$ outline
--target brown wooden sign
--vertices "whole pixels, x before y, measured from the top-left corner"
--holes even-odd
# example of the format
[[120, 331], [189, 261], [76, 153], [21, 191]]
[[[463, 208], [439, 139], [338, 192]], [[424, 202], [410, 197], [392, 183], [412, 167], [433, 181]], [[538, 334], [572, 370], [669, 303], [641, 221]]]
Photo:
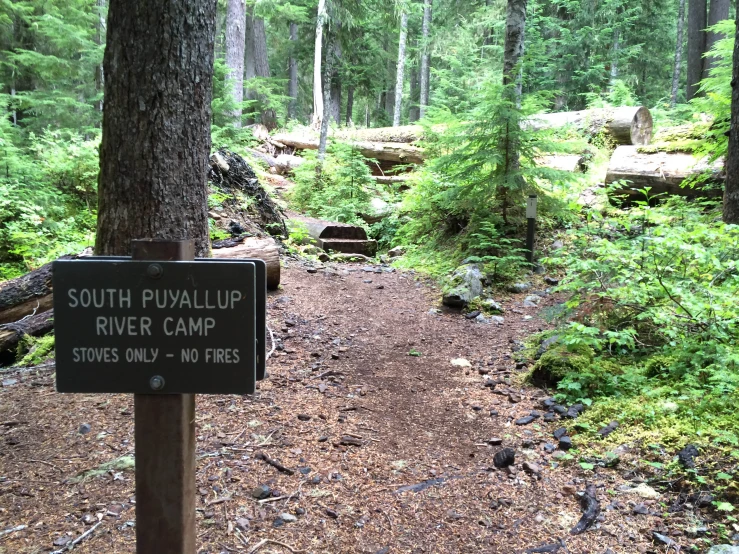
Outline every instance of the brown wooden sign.
[[264, 279], [258, 279], [256, 262], [235, 260], [161, 261], [137, 261], [123, 258], [59, 260], [53, 266], [57, 388], [58, 392], [169, 394], [249, 394], [254, 392], [258, 361], [263, 368], [265, 305]]

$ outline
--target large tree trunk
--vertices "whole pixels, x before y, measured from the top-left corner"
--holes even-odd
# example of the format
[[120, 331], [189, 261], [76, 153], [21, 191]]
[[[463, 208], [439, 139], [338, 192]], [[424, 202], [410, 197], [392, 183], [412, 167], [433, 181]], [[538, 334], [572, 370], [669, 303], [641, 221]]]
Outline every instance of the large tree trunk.
[[324, 104], [322, 90], [322, 56], [323, 28], [328, 16], [327, 15], [326, 0], [319, 0], [317, 14], [314, 53], [313, 90], [313, 117], [312, 124], [314, 128], [319, 129], [323, 120]]
[[289, 25], [290, 47], [289, 70], [288, 96], [291, 98], [288, 103], [287, 114], [288, 120], [295, 119], [297, 115], [298, 77], [298, 68], [297, 59], [295, 56], [295, 49], [297, 45], [298, 37], [298, 27], [297, 23], [291, 22]]
[[430, 69], [429, 38], [432, 13], [432, 0], [424, 0], [424, 8], [423, 12], [421, 53], [420, 82], [420, 118], [424, 118], [429, 101], [429, 85]]
[[[710, 27], [721, 21], [729, 18], [730, 0], [710, 0], [708, 15], [707, 26]], [[705, 51], [707, 54], [719, 39], [723, 38], [721, 34], [709, 31], [706, 35], [706, 47]], [[709, 77], [709, 71], [717, 64], [717, 59], [712, 56], [705, 57], [704, 66], [703, 78]]]
[[626, 107], [607, 109], [596, 109], [546, 114], [537, 114], [530, 117], [524, 125], [535, 129], [546, 128], [558, 128], [568, 126], [572, 126], [593, 136], [603, 132], [609, 135], [616, 144], [627, 144], [646, 145], [651, 141], [653, 128], [652, 116], [647, 107]]
[[526, 14], [527, 0], [508, 0], [506, 16], [506, 31], [504, 51], [503, 85], [511, 85], [515, 84], [515, 93], [518, 105], [520, 104], [521, 88], [520, 71], [519, 62], [523, 54], [524, 46]]
[[683, 46], [683, 34], [684, 24], [685, 4], [686, 0], [679, 0], [676, 37], [676, 44], [674, 61], [670, 107], [674, 108], [677, 102], [677, 98], [679, 89], [679, 84], [681, 72], [681, 66]]
[[241, 127], [241, 123], [243, 95], [244, 62], [245, 54], [245, 43], [246, 8], [244, 0], [228, 0], [227, 5], [225, 41], [225, 63], [228, 69], [227, 77], [230, 81], [232, 98], [237, 105], [233, 112], [233, 125], [237, 128]]
[[691, 153], [668, 152], [641, 153], [638, 146], [619, 146], [612, 155], [604, 184], [609, 185], [623, 180], [628, 182], [625, 187], [613, 193], [614, 197], [625, 195], [634, 200], [645, 200], [644, 187], [650, 187], [649, 194], [650, 198], [663, 193], [688, 197], [721, 196], [721, 188], [715, 188], [707, 192], [696, 188], [679, 186], [689, 177], [706, 172], [710, 175], [707, 182], [717, 184], [722, 180], [721, 170], [723, 162], [719, 161], [709, 166], [705, 161], [699, 161]]
[[197, 256], [208, 256], [210, 248], [207, 208], [207, 173], [211, 142], [210, 133], [216, 3], [211, 0], [192, 0], [180, 3], [150, 2], [146, 0], [111, 0], [108, 15], [108, 29], [104, 62], [105, 78], [105, 98], [102, 139], [100, 149], [99, 204], [95, 251], [101, 255], [128, 255], [132, 239], [149, 238], [174, 240], [193, 239]]
[[726, 178], [723, 208], [723, 219], [725, 223], [739, 224], [739, 10], [737, 10], [735, 40], [733, 58], [732, 98], [731, 107], [731, 132], [729, 136], [728, 150], [726, 166]]
[[394, 101], [393, 122], [393, 126], [396, 127], [400, 125], [405, 66], [405, 57], [407, 37], [407, 29], [408, 17], [407, 12], [403, 11], [400, 18], [400, 28], [397, 65]]
[[687, 84], [686, 99], [690, 100], [696, 95], [700, 81], [703, 77], [703, 70], [704, 64], [703, 55], [706, 50], [706, 34], [705, 29], [707, 25], [707, 0], [688, 0], [688, 40], [687, 63]]

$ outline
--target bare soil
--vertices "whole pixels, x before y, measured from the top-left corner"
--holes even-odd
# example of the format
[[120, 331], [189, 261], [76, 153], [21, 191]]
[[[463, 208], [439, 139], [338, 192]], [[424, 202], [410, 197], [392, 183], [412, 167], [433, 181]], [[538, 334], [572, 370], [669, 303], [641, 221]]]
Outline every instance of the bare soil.
[[[254, 396], [200, 396], [197, 407], [198, 551], [202, 553], [244, 552], [369, 553], [516, 553], [564, 540], [560, 554], [664, 552], [666, 547], [652, 545], [654, 529], [686, 547], [691, 541], [678, 530], [685, 521], [664, 519], [658, 501], [619, 491], [625, 483], [620, 470], [583, 471], [574, 461], [563, 465], [542, 449], [561, 422], [515, 425], [514, 420], [538, 408], [545, 392], [516, 385], [515, 343], [545, 326], [534, 308], [522, 308], [523, 294], [502, 298], [506, 320], [502, 326], [474, 323], [457, 312], [438, 311], [440, 292], [412, 274], [331, 263], [311, 274], [302, 263], [290, 260], [283, 274], [282, 289], [269, 297], [269, 321], [279, 345], [269, 364], [269, 375]], [[62, 549], [100, 521], [100, 525], [73, 549], [80, 553], [135, 553], [135, 506], [133, 470], [124, 463], [133, 455], [133, 397], [124, 395], [64, 395], [54, 392], [53, 364], [1, 374], [7, 384], [0, 391], [0, 532], [22, 525], [27, 527], [0, 535], [0, 554], [42, 553]], [[576, 492], [585, 490], [586, 482], [596, 485], [602, 512], [594, 527], [579, 536], [568, 534], [582, 514]], [[516, 464], [512, 470], [494, 469], [493, 454], [505, 447], [516, 449]], [[292, 476], [282, 473], [255, 456], [260, 451], [296, 472]], [[258, 502], [251, 493], [259, 485], [269, 486], [271, 497]], [[464, 358], [472, 364], [468, 369], [452, 366], [451, 359]], [[482, 385], [486, 377], [502, 380], [492, 389]], [[645, 504], [648, 514], [634, 514], [635, 504]], [[296, 515], [295, 521], [281, 521], [280, 514]], [[487, 441], [497, 436], [503, 444], [492, 447]], [[534, 465], [534, 472], [523, 470], [523, 461]], [[540, 306], [556, 302], [547, 294]], [[421, 490], [402, 488], [425, 482]]]

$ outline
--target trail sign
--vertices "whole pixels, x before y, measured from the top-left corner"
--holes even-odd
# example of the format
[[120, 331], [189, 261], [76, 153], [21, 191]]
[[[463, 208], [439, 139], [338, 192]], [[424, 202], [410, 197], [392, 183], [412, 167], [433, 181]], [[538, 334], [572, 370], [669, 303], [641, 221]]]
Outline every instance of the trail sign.
[[53, 265], [57, 387], [58, 392], [114, 393], [245, 394], [254, 392], [258, 361], [263, 368], [265, 344], [264, 333], [266, 291], [263, 264], [243, 260], [139, 261], [123, 258], [58, 260]]

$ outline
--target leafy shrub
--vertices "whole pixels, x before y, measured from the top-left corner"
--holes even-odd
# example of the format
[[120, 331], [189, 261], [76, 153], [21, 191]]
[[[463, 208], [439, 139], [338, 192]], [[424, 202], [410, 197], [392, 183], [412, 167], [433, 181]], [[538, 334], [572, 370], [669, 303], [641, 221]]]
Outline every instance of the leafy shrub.
[[291, 200], [299, 209], [311, 215], [322, 219], [358, 225], [366, 225], [360, 216], [371, 212], [371, 198], [379, 193], [370, 172], [366, 158], [353, 146], [334, 142], [329, 148], [324, 161], [320, 165], [315, 152], [311, 152], [306, 155], [306, 161], [295, 170], [295, 186], [291, 194]]
[[585, 225], [571, 230], [566, 248], [556, 252], [545, 262], [567, 268], [568, 274], [559, 289], [570, 293], [565, 320], [556, 332], [561, 343], [570, 349], [574, 346], [592, 348], [594, 356], [589, 366], [561, 370], [558, 391], [568, 399], [586, 399], [614, 403], [620, 398], [641, 404], [640, 413], [653, 412], [641, 423], [648, 426], [664, 419], [667, 405], [670, 417], [695, 419], [701, 413], [699, 429], [712, 436], [726, 424], [727, 413], [737, 422], [734, 406], [739, 396], [739, 305], [736, 300], [739, 289], [739, 226], [721, 223], [715, 202], [690, 203], [680, 198], [671, 198], [663, 205], [653, 209], [645, 205], [609, 216], [592, 213]]

